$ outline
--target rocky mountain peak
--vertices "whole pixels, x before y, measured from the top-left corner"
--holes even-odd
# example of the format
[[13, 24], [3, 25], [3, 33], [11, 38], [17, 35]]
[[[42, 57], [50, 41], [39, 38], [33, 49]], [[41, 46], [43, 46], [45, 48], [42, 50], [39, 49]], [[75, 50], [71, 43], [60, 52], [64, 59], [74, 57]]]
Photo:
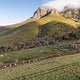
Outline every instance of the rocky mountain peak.
[[72, 18], [79, 20], [80, 20], [80, 9], [78, 8], [73, 7], [75, 6], [68, 5], [70, 6], [65, 6], [63, 12], [63, 14], [65, 17]]
[[36, 11], [33, 16], [33, 18], [41, 18], [49, 14], [59, 14], [59, 12], [55, 9], [49, 8], [45, 6], [40, 6]]

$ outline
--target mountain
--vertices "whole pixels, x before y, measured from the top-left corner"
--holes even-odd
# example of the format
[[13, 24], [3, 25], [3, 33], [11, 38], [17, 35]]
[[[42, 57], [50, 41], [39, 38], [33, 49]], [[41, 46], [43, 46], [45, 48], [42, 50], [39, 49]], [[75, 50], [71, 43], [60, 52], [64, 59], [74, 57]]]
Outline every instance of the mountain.
[[80, 19], [80, 8], [76, 8], [73, 6], [68, 5], [70, 6], [65, 6], [63, 11], [62, 12], [64, 17], [68, 18], [72, 18], [79, 21]]
[[72, 18], [76, 20], [77, 21], [79, 21], [80, 19], [80, 8], [76, 8], [72, 5], [67, 5], [67, 7], [66, 5], [62, 11], [58, 11], [58, 10], [54, 8], [50, 8], [45, 6], [40, 6], [35, 12], [33, 16], [33, 18], [37, 18], [38, 19], [46, 16], [50, 14], [55, 14], [60, 15], [61, 12], [63, 16], [67, 18]]
[[[73, 29], [77, 28], [80, 24], [77, 20], [77, 23], [74, 19], [68, 18], [67, 18], [61, 14], [63, 14], [67, 11], [68, 13], [68, 11], [67, 7], [65, 7], [66, 9], [62, 13], [58, 11], [55, 9], [49, 8], [44, 6], [40, 6], [42, 7], [39, 7], [35, 13], [34, 12], [33, 17], [27, 20], [17, 24], [6, 26], [8, 27], [3, 27], [6, 28], [2, 30], [4, 31], [0, 32], [0, 44], [13, 44], [17, 42], [23, 41], [27, 41], [25, 40], [29, 41], [37, 37], [37, 36], [41, 36], [46, 35], [43, 37], [47, 37], [45, 36], [49, 37], [54, 36], [57, 32], [59, 37], [60, 34], [62, 37], [62, 34], [65, 35], [66, 31], [65, 31], [67, 27], [68, 30], [67, 31], [68, 33], [73, 32], [68, 29], [74, 28]], [[46, 32], [45, 34], [46, 30], [48, 30], [47, 33]], [[59, 30], [59, 34], [58, 32]], [[6, 29], [7, 28], [9, 29]]]
[[59, 14], [59, 12], [55, 9], [49, 8], [45, 6], [40, 6], [42, 7], [39, 7], [35, 13], [34, 12], [33, 18], [41, 18], [48, 15], [49, 14]]

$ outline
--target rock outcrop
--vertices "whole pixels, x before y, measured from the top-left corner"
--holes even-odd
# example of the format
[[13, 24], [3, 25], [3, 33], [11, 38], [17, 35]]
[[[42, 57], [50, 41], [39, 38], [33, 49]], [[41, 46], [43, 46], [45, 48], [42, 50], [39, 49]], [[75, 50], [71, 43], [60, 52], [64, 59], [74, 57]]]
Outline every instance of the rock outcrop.
[[33, 18], [41, 18], [49, 14], [59, 14], [59, 12], [55, 9], [49, 8], [45, 6], [40, 6], [42, 7], [39, 7], [35, 13], [34, 12]]
[[80, 20], [80, 8], [77, 9], [77, 8], [69, 6], [65, 6], [67, 7], [64, 7], [63, 14], [65, 17], [72, 18], [79, 20]]
[[73, 6], [69, 5], [67, 6], [65, 6], [63, 11], [59, 12], [58, 10], [54, 8], [50, 8], [45, 6], [40, 6], [33, 15], [32, 19], [33, 18], [34, 18], [38, 19], [46, 16], [50, 14], [55, 14], [60, 15], [58, 14], [63, 14], [64, 17], [70, 18], [74, 18], [76, 20], [80, 21], [80, 8], [78, 8], [78, 9]]

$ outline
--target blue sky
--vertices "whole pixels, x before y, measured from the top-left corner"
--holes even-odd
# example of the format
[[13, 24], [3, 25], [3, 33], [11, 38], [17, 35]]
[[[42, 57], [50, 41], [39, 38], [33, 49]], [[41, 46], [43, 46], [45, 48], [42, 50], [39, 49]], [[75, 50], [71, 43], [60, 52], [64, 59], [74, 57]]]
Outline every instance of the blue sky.
[[0, 26], [3, 25], [7, 25], [11, 24], [25, 20], [33, 15], [34, 11], [47, 0], [0, 0]]
[[80, 7], [80, 0], [0, 0], [0, 26], [8, 25], [20, 22], [25, 20], [32, 16], [33, 14], [40, 5], [44, 4], [45, 6], [54, 8], [58, 10], [63, 10], [64, 6], [72, 4], [73, 5], [77, 7]]

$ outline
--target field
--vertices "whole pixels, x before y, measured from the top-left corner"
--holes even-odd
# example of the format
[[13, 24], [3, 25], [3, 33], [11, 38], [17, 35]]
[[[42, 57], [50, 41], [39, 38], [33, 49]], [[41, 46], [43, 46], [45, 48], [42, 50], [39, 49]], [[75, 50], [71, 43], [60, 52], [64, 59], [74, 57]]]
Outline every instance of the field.
[[0, 71], [0, 80], [80, 80], [80, 54], [76, 54], [74, 55], [70, 55], [59, 57], [47, 59], [39, 62], [35, 62], [30, 64], [25, 64], [21, 66], [18, 66], [13, 68], [9, 68], [1, 70]]
[[6, 53], [0, 54], [0, 62], [3, 63], [12, 63], [16, 62], [17, 59], [17, 63], [19, 61], [23, 61], [33, 59], [37, 59], [43, 57], [54, 56], [52, 57], [67, 55], [72, 54], [79, 53], [79, 50], [71, 44], [75, 43], [73, 42], [75, 41], [70, 42], [72, 41], [65, 42], [65, 41], [51, 45], [39, 47], [27, 49], [23, 49], [19, 51], [8, 52]]

